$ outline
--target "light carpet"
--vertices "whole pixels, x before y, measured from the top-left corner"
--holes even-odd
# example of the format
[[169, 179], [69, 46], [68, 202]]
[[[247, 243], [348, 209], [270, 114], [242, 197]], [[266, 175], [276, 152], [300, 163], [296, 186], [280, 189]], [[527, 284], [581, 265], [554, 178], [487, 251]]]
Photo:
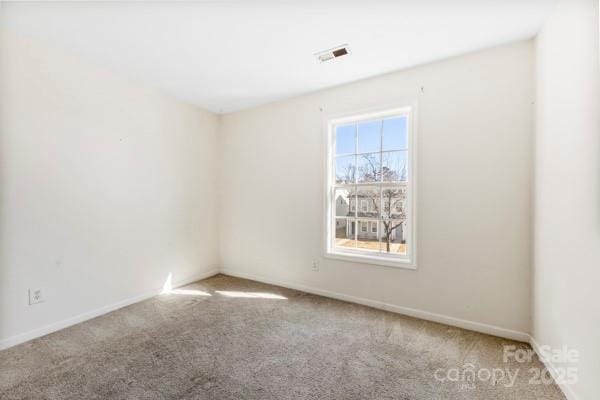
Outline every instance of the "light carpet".
[[[503, 345], [513, 345], [521, 349], [530, 349], [529, 345], [288, 289], [223, 275], [219, 275], [184, 287], [0, 352], [0, 399], [216, 399], [334, 399], [338, 400], [393, 399], [411, 400], [422, 399], [549, 400], [565, 399], [555, 384], [531, 383], [532, 370], [544, 368], [537, 358], [525, 363], [503, 362]], [[508, 377], [499, 380], [500, 370], [518, 372], [512, 386]]]

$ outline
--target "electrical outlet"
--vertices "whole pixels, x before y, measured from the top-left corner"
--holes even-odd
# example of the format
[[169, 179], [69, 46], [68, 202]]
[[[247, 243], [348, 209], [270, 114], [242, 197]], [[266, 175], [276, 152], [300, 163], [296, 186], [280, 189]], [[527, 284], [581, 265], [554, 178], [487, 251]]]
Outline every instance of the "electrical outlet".
[[43, 295], [42, 290], [40, 289], [29, 289], [29, 305], [38, 304], [38, 303], [42, 303], [45, 301]]
[[315, 271], [319, 271], [319, 266], [317, 261], [315, 260], [313, 260], [312, 263], [312, 270]]

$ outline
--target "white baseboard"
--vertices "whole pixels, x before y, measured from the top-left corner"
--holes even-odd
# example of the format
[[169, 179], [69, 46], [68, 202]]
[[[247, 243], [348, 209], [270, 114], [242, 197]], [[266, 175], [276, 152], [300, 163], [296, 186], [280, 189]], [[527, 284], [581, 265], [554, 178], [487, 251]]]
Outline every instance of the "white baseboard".
[[320, 289], [299, 284], [276, 280], [257, 275], [239, 272], [227, 268], [221, 269], [221, 273], [228, 275], [280, 286], [305, 292], [322, 296], [359, 304], [400, 314], [453, 326], [465, 329], [496, 336], [527, 343], [530, 337], [528, 333], [516, 331], [482, 323], [447, 316], [417, 309], [399, 306], [374, 300], [368, 299]]
[[[16, 345], [51, 333], [102, 315], [126, 306], [139, 302], [157, 295], [161, 293], [164, 288], [161, 287], [109, 305], [69, 318], [4, 339], [0, 341], [0, 350], [2, 350]], [[212, 269], [209, 271], [191, 276], [173, 283], [173, 287], [179, 287], [203, 279], [213, 276], [219, 273], [219, 269]]]
[[569, 400], [579, 400], [578, 396], [575, 393], [572, 386], [565, 383], [561, 383], [557, 381], [557, 377], [561, 374], [558, 374], [556, 366], [549, 360], [543, 358], [540, 349], [540, 345], [533, 336], [530, 336], [529, 341], [531, 346], [537, 354], [540, 359], [544, 364], [546, 368], [553, 378], [565, 396]]

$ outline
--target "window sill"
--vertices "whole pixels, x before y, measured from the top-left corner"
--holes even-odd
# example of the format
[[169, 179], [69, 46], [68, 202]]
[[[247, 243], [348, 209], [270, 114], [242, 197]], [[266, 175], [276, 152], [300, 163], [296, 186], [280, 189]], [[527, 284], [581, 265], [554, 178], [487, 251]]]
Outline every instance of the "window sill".
[[328, 250], [324, 255], [325, 258], [340, 260], [364, 264], [370, 264], [401, 269], [416, 270], [416, 266], [411, 259], [394, 259], [387, 257], [380, 257], [371, 255], [353, 254]]

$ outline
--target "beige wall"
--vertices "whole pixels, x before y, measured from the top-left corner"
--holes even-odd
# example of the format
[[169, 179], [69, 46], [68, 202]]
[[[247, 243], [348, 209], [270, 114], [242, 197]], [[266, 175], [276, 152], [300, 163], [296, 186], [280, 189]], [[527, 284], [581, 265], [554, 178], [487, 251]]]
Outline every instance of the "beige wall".
[[586, 399], [598, 398], [598, 378], [600, 374], [600, 346], [598, 342], [600, 327], [600, 75], [598, 4], [597, 0], [562, 0], [546, 23], [536, 42], [537, 62], [537, 124], [536, 141], [535, 250], [533, 305], [533, 335], [538, 343], [560, 349], [564, 345], [579, 351], [581, 359], [577, 364], [556, 364], [558, 368], [576, 367], [579, 383], [565, 389], [573, 398]]
[[[175, 282], [196, 276], [218, 265], [216, 235], [216, 154], [218, 118], [197, 108], [129, 83], [107, 71], [28, 40], [5, 34], [0, 43], [0, 184], [0, 347], [13, 344], [29, 332], [160, 288], [171, 273]], [[47, 300], [42, 305], [28, 306], [27, 288], [41, 288]]]
[[[487, 324], [511, 331], [528, 332], [530, 328], [531, 205], [533, 105], [533, 43], [526, 41], [496, 48], [224, 116], [221, 124], [220, 241], [221, 266], [225, 271], [410, 308], [477, 323], [469, 327], [486, 330]], [[323, 174], [324, 158], [322, 123], [324, 115], [391, 104], [413, 104], [416, 100], [418, 104], [418, 267], [416, 271], [333, 260], [323, 258]], [[319, 260], [320, 272], [311, 271], [312, 259]]]

